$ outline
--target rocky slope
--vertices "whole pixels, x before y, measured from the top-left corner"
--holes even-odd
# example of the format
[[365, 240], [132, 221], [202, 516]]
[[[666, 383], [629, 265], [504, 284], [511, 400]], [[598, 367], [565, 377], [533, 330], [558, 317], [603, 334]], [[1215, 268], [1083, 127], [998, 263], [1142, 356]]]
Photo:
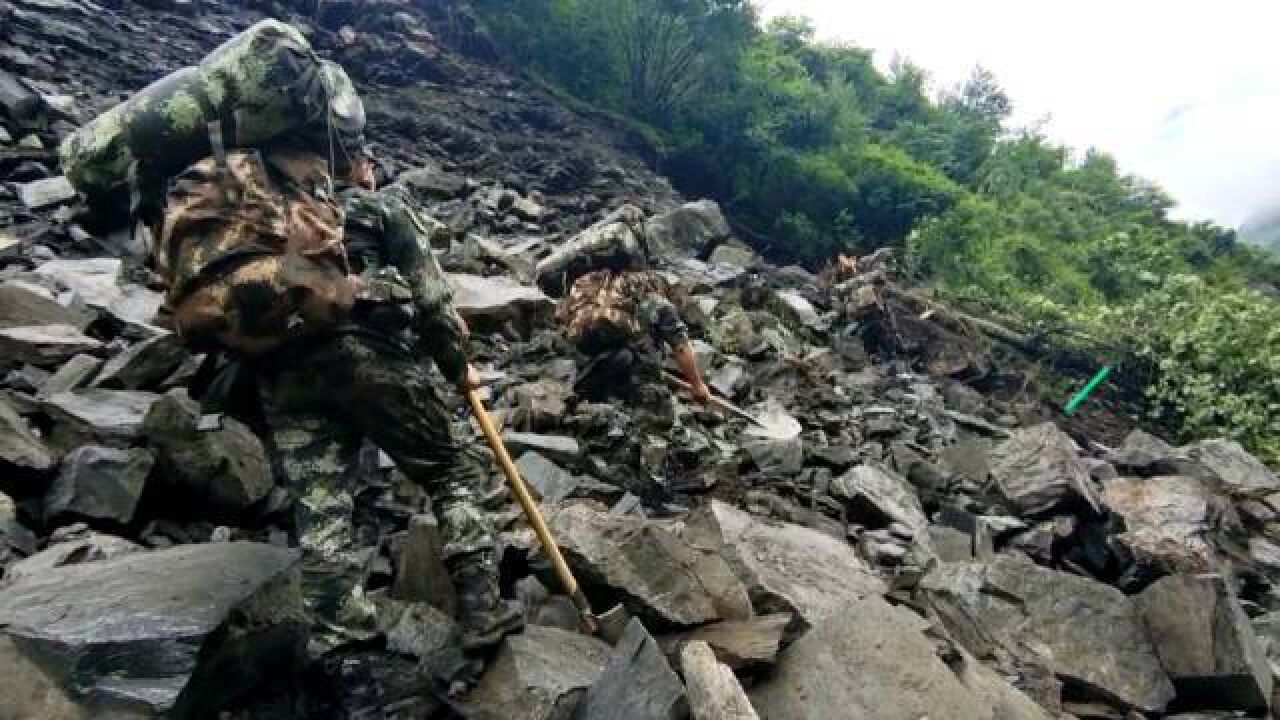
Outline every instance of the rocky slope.
[[[891, 256], [866, 258], [836, 283], [796, 268], [767, 267], [734, 239], [714, 203], [687, 203], [639, 159], [644, 147], [606, 119], [571, 111], [529, 80], [473, 58], [486, 50], [484, 37], [451, 2], [330, 4], [305, 25], [314, 42], [360, 81], [384, 180], [404, 183], [440, 224], [438, 239], [464, 311], [481, 338], [478, 357], [513, 454], [540, 497], [565, 552], [598, 607], [622, 602], [636, 618], [614, 647], [582, 634], [526, 528], [496, 491], [492, 507], [505, 522], [504, 590], [524, 601], [530, 627], [501, 646], [477, 688], [462, 700], [449, 700], [436, 680], [459, 656], [428, 505], [372, 447], [337, 472], [321, 507], [335, 534], [291, 539], [286, 527], [302, 499], [275, 481], [272, 435], [252, 415], [201, 416], [202, 363], [151, 322], [158, 300], [122, 213], [85, 207], [61, 178], [53, 148], [74, 126], [167, 71], [188, 63], [261, 16], [258, 10], [211, 1], [97, 5], [86, 0], [7, 0], [0, 5], [0, 670], [0, 717], [200, 717], [769, 718], [1084, 718], [1269, 716], [1280, 632], [1274, 588], [1280, 560], [1280, 479], [1233, 443], [1220, 440], [1176, 448], [1138, 430], [1123, 439], [1092, 437], [1013, 396], [992, 397], [993, 356], [968, 327], [894, 287]], [[575, 360], [548, 325], [552, 301], [532, 280], [536, 260], [628, 202], [650, 217], [647, 228], [689, 296], [686, 309], [713, 387], [762, 415], [799, 421], [800, 435], [753, 433], [745, 422], [661, 400], [635, 407], [579, 403], [568, 391]], [[304, 554], [318, 552], [350, 569], [338, 619], [317, 611], [325, 591], [306, 582]], [[460, 431], [473, 434], [456, 399]]]

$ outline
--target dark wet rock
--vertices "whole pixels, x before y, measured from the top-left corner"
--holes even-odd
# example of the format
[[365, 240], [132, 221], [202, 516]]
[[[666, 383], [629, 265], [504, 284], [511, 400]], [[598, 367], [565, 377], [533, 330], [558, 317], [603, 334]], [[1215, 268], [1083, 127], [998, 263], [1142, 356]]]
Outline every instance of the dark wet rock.
[[1097, 510], [1099, 505], [1087, 468], [1079, 458], [1075, 443], [1052, 423], [1043, 423], [1032, 428], [1016, 430], [1009, 439], [995, 447], [991, 454], [991, 473], [1004, 497], [1020, 512], [1031, 514], [1044, 513], [1073, 498], [1082, 500]]
[[794, 613], [796, 617], [788, 631], [795, 631], [823, 616], [841, 611], [860, 598], [884, 593], [885, 586], [855, 550], [844, 541], [799, 525], [767, 521], [750, 515], [718, 500], [713, 500], [688, 519], [683, 534], [693, 546], [701, 548], [718, 548], [748, 590], [754, 609], [760, 613]]
[[460, 643], [460, 628], [452, 617], [429, 604], [421, 602], [404, 602], [380, 596], [376, 601], [378, 629], [386, 638], [387, 649], [392, 653], [417, 659], [421, 672], [432, 677], [448, 677], [451, 670], [466, 662]]
[[54, 367], [83, 352], [99, 350], [102, 346], [99, 341], [84, 334], [72, 325], [38, 325], [2, 328], [0, 333], [0, 362], [12, 365], [27, 363], [42, 367]]
[[135, 344], [108, 360], [93, 382], [94, 386], [129, 390], [148, 389], [155, 387], [177, 370], [189, 354], [180, 337], [174, 333], [164, 333]]
[[857, 718], [872, 717], [888, 720], [918, 720], [925, 717], [962, 720], [994, 718], [990, 707], [961, 684], [950, 668], [938, 657], [933, 644], [922, 632], [927, 623], [907, 610], [892, 607], [879, 597], [869, 597], [846, 604], [839, 612], [828, 614], [782, 653], [775, 673], [752, 689], [748, 695], [761, 717], [771, 720], [816, 720], [837, 717]]
[[1059, 679], [1098, 700], [1150, 712], [1160, 712], [1174, 698], [1173, 688], [1159, 662], [1136, 603], [1116, 589], [1079, 576], [1048, 570], [1016, 555], [1000, 555], [990, 563], [955, 563], [938, 565], [922, 580], [921, 587], [929, 602], [958, 641], [980, 659], [989, 660], [1005, 652], [1023, 663], [1048, 666]]
[[94, 716], [139, 712], [185, 718], [210, 713], [251, 690], [265, 678], [280, 675], [293, 667], [305, 630], [298, 621], [300, 605], [291, 570], [298, 557], [294, 551], [248, 543], [214, 543], [132, 554], [109, 560], [57, 568], [17, 580], [0, 591], [0, 633], [6, 642], [0, 651], [9, 661], [4, 666], [39, 664], [40, 671], [28, 673], [44, 693], [25, 695], [31, 705], [12, 709], [17, 717], [49, 717], [48, 713], [75, 703]]
[[392, 590], [392, 597], [405, 601], [426, 603], [449, 615], [453, 614], [456, 607], [456, 599], [443, 556], [444, 545], [435, 515], [420, 515], [410, 518], [407, 531], [399, 544], [399, 555], [397, 559], [395, 580]]
[[630, 612], [667, 626], [687, 627], [719, 620], [744, 620], [750, 617], [752, 609], [746, 590], [725, 561], [715, 550], [691, 544], [664, 527], [633, 516], [611, 516], [582, 505], [570, 505], [554, 512], [548, 519], [553, 534], [569, 562], [584, 584], [604, 586], [621, 595]]
[[0, 392], [0, 467], [6, 465], [29, 470], [42, 471], [50, 469], [56, 463], [56, 458], [41, 438], [37, 437], [25, 420], [9, 402], [5, 394]]
[[831, 482], [830, 491], [831, 495], [847, 503], [850, 508], [851, 518], [869, 527], [884, 527], [896, 522], [904, 524], [914, 533], [922, 533], [928, 524], [918, 497], [910, 484], [892, 472], [874, 464], [864, 464], [851, 469]]
[[43, 400], [58, 394], [77, 389], [87, 384], [89, 380], [97, 374], [104, 363], [101, 359], [85, 354], [75, 356], [60, 366], [40, 388], [39, 395]]
[[1147, 478], [1120, 478], [1104, 483], [1103, 496], [1107, 509], [1124, 519], [1123, 531], [1113, 536], [1114, 542], [1124, 549], [1130, 561], [1154, 576], [1179, 572], [1193, 573], [1208, 572], [1221, 568], [1221, 561], [1213, 542], [1216, 526], [1226, 510], [1226, 503], [1195, 478], [1184, 476], [1162, 476]]
[[611, 655], [610, 648], [599, 639], [555, 628], [530, 625], [522, 632], [506, 639], [477, 687], [468, 697], [468, 707], [485, 720], [567, 720], [587, 690], [600, 678]]
[[754, 617], [747, 620], [715, 623], [682, 634], [658, 638], [664, 649], [672, 657], [678, 656], [682, 647], [688, 643], [699, 642], [707, 644], [714, 652], [717, 659], [731, 668], [738, 669], [774, 664], [786, 629], [794, 618], [789, 614], [784, 613]]
[[671, 211], [650, 218], [645, 224], [646, 236], [655, 249], [671, 254], [673, 250], [685, 255], [701, 257], [706, 250], [718, 241], [729, 237], [731, 233], [728, 223], [717, 204], [709, 199], [686, 204]]
[[536, 452], [529, 451], [522, 454], [515, 464], [523, 478], [541, 501], [550, 505], [556, 505], [570, 496], [580, 483], [572, 474]]
[[29, 182], [15, 184], [15, 188], [21, 201], [29, 210], [42, 210], [58, 205], [68, 203], [76, 198], [76, 190], [63, 175]]
[[142, 431], [157, 457], [157, 482], [161, 487], [168, 488], [213, 511], [234, 514], [243, 512], [264, 499], [273, 487], [271, 466], [262, 443], [246, 425], [228, 416], [217, 416], [213, 428], [202, 428], [200, 408], [183, 389], [174, 389], [150, 406]]
[[45, 499], [46, 517], [68, 514], [126, 524], [132, 520], [148, 476], [154, 464], [154, 458], [149, 451], [139, 448], [125, 450], [92, 446], [82, 446], [65, 457], [58, 476]]
[[658, 646], [638, 619], [632, 619], [615, 648], [601, 676], [587, 691], [574, 716], [574, 720], [681, 720], [687, 716], [689, 709], [684, 687]]
[[532, 452], [538, 453], [558, 462], [569, 464], [577, 462], [582, 457], [582, 449], [577, 440], [567, 436], [514, 432], [503, 432], [503, 439], [509, 450], [513, 454]]
[[694, 641], [685, 646], [680, 655], [680, 666], [687, 688], [691, 717], [695, 720], [759, 720], [741, 685], [729, 667], [719, 662], [712, 650], [706, 643]]
[[44, 108], [44, 104], [39, 94], [35, 92], [20, 78], [0, 69], [0, 112], [18, 127], [30, 127], [38, 118]]
[[44, 288], [36, 284], [15, 280], [11, 280], [0, 283], [0, 328], [49, 325], [69, 325], [81, 331], [93, 320], [92, 314], [67, 304], [62, 303]]
[[130, 445], [138, 436], [147, 413], [160, 396], [151, 393], [90, 388], [59, 393], [48, 398], [42, 405], [54, 421], [52, 445], [68, 450], [83, 444], [96, 443], [114, 447]]
[[1161, 663], [1177, 688], [1179, 708], [1188, 709], [1254, 710], [1268, 707], [1271, 701], [1273, 682], [1271, 667], [1238, 600], [1222, 576], [1171, 575], [1155, 582], [1138, 596], [1137, 602]]

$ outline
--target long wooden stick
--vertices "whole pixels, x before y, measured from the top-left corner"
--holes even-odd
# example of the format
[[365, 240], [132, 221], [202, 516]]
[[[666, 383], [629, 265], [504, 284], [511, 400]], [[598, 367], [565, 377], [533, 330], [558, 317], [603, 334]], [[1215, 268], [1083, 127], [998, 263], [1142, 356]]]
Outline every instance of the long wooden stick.
[[573, 601], [589, 631], [593, 634], [599, 633], [599, 623], [579, 585], [563, 557], [537, 505], [513, 462], [476, 389], [466, 391], [467, 400], [476, 419], [506, 478], [544, 550], [548, 556], [565, 592]]
[[[711, 397], [712, 402], [723, 409], [760, 427], [767, 430], [771, 430], [771, 428], [759, 419], [725, 399], [713, 394]], [[678, 387], [687, 391], [691, 391], [692, 389], [688, 382], [677, 376], [665, 370], [662, 375], [670, 382]]]

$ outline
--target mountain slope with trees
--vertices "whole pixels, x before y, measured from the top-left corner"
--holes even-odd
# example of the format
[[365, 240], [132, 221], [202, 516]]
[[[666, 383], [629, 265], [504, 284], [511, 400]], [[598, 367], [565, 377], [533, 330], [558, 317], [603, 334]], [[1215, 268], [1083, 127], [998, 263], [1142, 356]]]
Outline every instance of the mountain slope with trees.
[[945, 298], [994, 313], [1120, 368], [1150, 395], [1152, 412], [1188, 437], [1228, 433], [1274, 460], [1280, 460], [1280, 314], [1274, 291], [1280, 268], [1270, 252], [1238, 242], [1234, 231], [1208, 223], [1187, 224], [1168, 217], [1175, 201], [1155, 184], [1123, 172], [1106, 152], [1092, 149], [1081, 153], [1055, 143], [1037, 129], [1010, 128], [1011, 102], [992, 74], [978, 68], [963, 85], [931, 96], [925, 72], [901, 59], [883, 73], [863, 47], [817, 42], [811, 22], [789, 16], [764, 24], [747, 0], [472, 0], [472, 7], [510, 58], [582, 100], [630, 119], [656, 145], [659, 166], [685, 194], [713, 196], [727, 209], [740, 233], [771, 259], [817, 265], [839, 252], [863, 253], [884, 246], [905, 247], [921, 282]]

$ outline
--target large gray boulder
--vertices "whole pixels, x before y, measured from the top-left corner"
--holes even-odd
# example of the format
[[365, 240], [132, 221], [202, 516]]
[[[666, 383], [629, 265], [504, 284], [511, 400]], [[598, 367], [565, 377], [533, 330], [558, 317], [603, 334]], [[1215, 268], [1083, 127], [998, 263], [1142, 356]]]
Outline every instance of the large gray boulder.
[[994, 448], [990, 457], [990, 471], [1005, 499], [1021, 513], [1032, 514], [1046, 513], [1073, 497], [1082, 500], [1097, 510], [1099, 505], [1087, 466], [1080, 460], [1075, 442], [1052, 423], [1046, 422], [1031, 428], [1015, 430], [1009, 439]]
[[714, 547], [708, 548], [687, 541], [664, 527], [633, 516], [616, 516], [594, 510], [584, 505], [571, 505], [553, 512], [548, 519], [552, 532], [571, 566], [585, 585], [603, 585], [619, 595], [632, 613], [667, 626], [683, 627], [699, 625], [718, 620], [745, 620], [751, 616], [752, 608], [746, 589]]
[[1048, 667], [1058, 678], [1104, 702], [1148, 712], [1161, 712], [1173, 697], [1173, 687], [1162, 668], [1136, 604], [1118, 590], [1086, 578], [1043, 568], [1018, 555], [1001, 555], [989, 563], [949, 563], [936, 566], [919, 584], [926, 598], [954, 636], [979, 659], [990, 660], [1006, 654], [1027, 665]]
[[154, 464], [154, 456], [147, 450], [140, 448], [118, 449], [86, 445], [75, 450], [64, 458], [58, 477], [45, 498], [45, 510], [47, 518], [66, 514], [127, 524], [132, 520], [148, 476]]
[[773, 522], [757, 518], [718, 500], [713, 500], [688, 518], [682, 535], [695, 547], [719, 550], [746, 586], [756, 611], [760, 613], [792, 613], [796, 617], [790, 630], [797, 630], [826, 616], [842, 612], [861, 598], [883, 594], [886, 586], [848, 543], [820, 532], [793, 524]]
[[1274, 683], [1271, 668], [1249, 620], [1223, 576], [1193, 575], [1171, 575], [1157, 581], [1138, 596], [1137, 602], [1161, 662], [1177, 689], [1179, 706], [1186, 709], [1253, 710], [1269, 707]]
[[1113, 542], [1128, 555], [1128, 560], [1155, 575], [1181, 572], [1192, 573], [1209, 572], [1220, 568], [1222, 561], [1214, 545], [1213, 534], [1215, 521], [1226, 511], [1226, 502], [1197, 479], [1186, 476], [1160, 476], [1148, 478], [1118, 478], [1106, 481], [1103, 488], [1103, 499], [1108, 509], [1124, 520], [1124, 531], [1113, 536]]
[[644, 232], [653, 250], [667, 255], [690, 255], [702, 257], [709, 247], [731, 236], [731, 229], [718, 204], [711, 200], [705, 199], [696, 202], [688, 203], [668, 212], [650, 218], [644, 225]]
[[938, 655], [933, 644], [923, 633], [926, 623], [911, 612], [891, 606], [876, 596], [855, 601], [822, 619], [782, 653], [775, 673], [749, 691], [751, 701], [760, 716], [769, 720], [827, 720], [869, 718], [880, 720], [918, 720], [922, 718], [946, 718], [950, 720], [993, 720], [992, 709], [966, 688]]
[[850, 517], [871, 527], [885, 527], [892, 523], [901, 523], [920, 536], [929, 525], [916, 491], [907, 481], [896, 474], [876, 464], [864, 464], [852, 468], [842, 475], [832, 480], [830, 486], [830, 494], [848, 504], [852, 511]]
[[485, 720], [567, 720], [587, 690], [600, 678], [611, 655], [611, 649], [598, 639], [561, 629], [529, 625], [522, 633], [508, 636], [474, 691], [468, 697], [468, 707]]
[[602, 675], [587, 691], [574, 716], [574, 720], [683, 720], [688, 716], [689, 708], [684, 687], [658, 646], [638, 619], [632, 619], [617, 644]]
[[56, 458], [41, 438], [37, 437], [25, 420], [9, 402], [5, 394], [0, 392], [0, 467], [9, 466], [29, 470], [42, 471], [49, 470], [56, 463]]
[[250, 543], [215, 543], [133, 554], [111, 560], [61, 567], [20, 579], [0, 591], [0, 666], [19, 670], [0, 673], [0, 692], [12, 717], [106, 717], [162, 715], [173, 718], [207, 717], [257, 686], [261, 680], [293, 668], [305, 634], [293, 568], [298, 557], [294, 551]]
[[175, 389], [166, 394], [149, 409], [142, 430], [148, 445], [157, 455], [157, 483], [182, 494], [201, 507], [225, 514], [241, 513], [265, 498], [272, 488], [274, 480], [265, 449], [258, 437], [244, 424], [228, 416], [220, 416], [215, 429], [200, 429], [201, 415], [199, 405], [189, 397], [185, 389]]

